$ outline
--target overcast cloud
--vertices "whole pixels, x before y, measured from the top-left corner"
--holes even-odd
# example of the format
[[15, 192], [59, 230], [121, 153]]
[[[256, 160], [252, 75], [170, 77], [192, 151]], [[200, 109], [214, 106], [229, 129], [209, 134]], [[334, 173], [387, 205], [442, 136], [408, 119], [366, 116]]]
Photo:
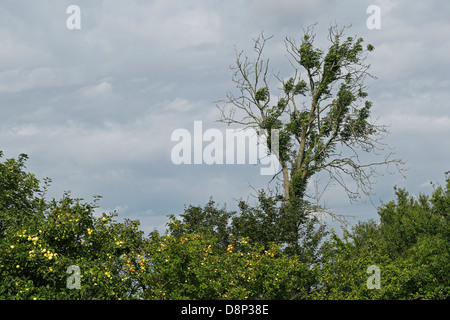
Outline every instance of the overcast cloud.
[[[204, 205], [210, 197], [231, 209], [236, 207], [236, 199], [251, 199], [252, 189], [266, 188], [271, 177], [259, 175], [259, 167], [250, 165], [173, 165], [170, 158], [171, 150], [176, 143], [170, 140], [172, 131], [178, 128], [193, 130], [193, 120], [202, 120], [204, 128], [226, 129], [225, 125], [215, 122], [220, 116], [214, 102], [225, 98], [226, 92], [234, 89], [229, 68], [235, 61], [235, 48], [251, 53], [252, 41], [261, 31], [274, 37], [268, 44], [265, 55], [270, 58], [272, 70], [288, 77], [290, 71], [283, 41], [285, 37], [299, 38], [303, 28], [316, 22], [317, 42], [325, 48], [329, 24], [352, 25], [347, 34], [361, 36], [376, 48], [370, 57], [371, 71], [378, 79], [369, 81], [369, 96], [374, 103], [373, 114], [381, 124], [391, 124], [388, 142], [395, 150], [396, 155], [407, 162], [406, 180], [399, 174], [379, 176], [372, 203], [386, 202], [394, 198], [393, 185], [399, 185], [416, 194], [432, 191], [429, 181], [443, 183], [444, 172], [450, 170], [449, 61], [450, 3], [445, 1], [309, 1], [287, 0], [222, 1], [142, 0], [65, 1], [57, 0], [25, 1], [2, 0], [0, 5], [0, 148], [8, 159], [24, 152], [30, 156], [27, 167], [40, 178], [49, 177], [54, 180], [48, 196], [59, 198], [64, 190], [71, 190], [73, 195], [90, 201], [93, 195], [102, 195], [101, 207], [105, 210], [117, 210], [121, 218], [140, 219], [144, 231], [163, 230], [167, 214], [181, 214], [185, 204]], [[333, 186], [323, 197], [327, 205], [337, 212], [357, 215], [359, 220], [377, 219], [375, 208], [370, 201], [352, 206], [342, 190]], [[81, 31], [66, 28], [67, 6], [77, 4], [81, 10]], [[368, 5], [377, 4], [381, 10], [381, 30], [369, 30], [366, 25]]]

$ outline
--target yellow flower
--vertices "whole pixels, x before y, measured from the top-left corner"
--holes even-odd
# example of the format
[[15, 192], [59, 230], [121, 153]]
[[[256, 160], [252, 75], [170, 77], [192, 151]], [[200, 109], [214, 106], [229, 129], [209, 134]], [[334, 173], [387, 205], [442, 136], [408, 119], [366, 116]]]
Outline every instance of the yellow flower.
[[94, 231], [92, 229], [88, 228], [87, 230], [89, 235], [92, 235], [90, 234]]
[[102, 217], [102, 221], [105, 222], [107, 221], [107, 218], [106, 217]]
[[10, 245], [10, 248], [13, 249], [14, 249], [15, 246], [14, 245]]
[[44, 256], [48, 258], [49, 260], [53, 259], [54, 256], [56, 258], [57, 253], [52, 253], [48, 251], [45, 253], [44, 252]]

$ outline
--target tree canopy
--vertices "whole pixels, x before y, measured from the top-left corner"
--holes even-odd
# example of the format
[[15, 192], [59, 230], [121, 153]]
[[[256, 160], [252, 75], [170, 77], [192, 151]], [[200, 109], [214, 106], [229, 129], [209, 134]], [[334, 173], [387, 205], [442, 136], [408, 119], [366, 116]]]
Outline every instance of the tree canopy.
[[[219, 207], [212, 199], [204, 206], [189, 206], [179, 218], [171, 214], [164, 234], [155, 231], [146, 236], [139, 228], [139, 222], [126, 219], [122, 222], [116, 221], [116, 213], [100, 213], [96, 211], [99, 196], [91, 203], [73, 197], [66, 191], [60, 200], [45, 198], [45, 190], [51, 182], [47, 179], [42, 183], [32, 174], [25, 171], [25, 154], [15, 159], [7, 159], [0, 163], [0, 227], [0, 299], [447, 299], [450, 295], [450, 235], [449, 230], [450, 202], [450, 174], [446, 176], [446, 185], [436, 187], [431, 195], [410, 196], [405, 189], [396, 189], [396, 199], [379, 207], [379, 221], [360, 222], [340, 236], [313, 219], [302, 226], [299, 251], [291, 251], [280, 235], [277, 210], [282, 209], [273, 198], [261, 194], [259, 203], [255, 208], [241, 201], [240, 212], [231, 212]], [[367, 268], [374, 265], [381, 271], [379, 289], [370, 289], [367, 285], [368, 277]], [[77, 272], [72, 270], [79, 270], [78, 287], [76, 283]]]

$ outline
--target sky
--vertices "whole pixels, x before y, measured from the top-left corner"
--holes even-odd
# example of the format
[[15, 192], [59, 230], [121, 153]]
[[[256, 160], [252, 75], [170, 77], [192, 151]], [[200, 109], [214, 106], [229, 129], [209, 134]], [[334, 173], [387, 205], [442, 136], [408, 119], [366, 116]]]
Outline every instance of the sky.
[[[226, 0], [158, 0], [154, 1], [132, 0], [125, 1], [113, 0], [39, 0], [1, 0], [0, 5], [0, 146], [5, 158], [15, 158], [21, 153], [28, 154], [27, 169], [39, 178], [50, 177], [53, 181], [47, 196], [61, 199], [64, 191], [71, 191], [72, 196], [92, 201], [94, 195], [101, 195], [98, 212], [116, 210], [120, 218], [139, 219], [143, 231], [164, 230], [168, 214], [181, 214], [187, 205], [205, 205], [211, 197], [220, 205], [235, 211], [239, 199], [253, 201], [256, 190], [268, 187], [270, 176], [261, 176], [257, 165], [175, 165], [171, 160], [171, 150], [177, 143], [170, 140], [173, 130], [184, 128], [192, 132], [194, 121], [202, 121], [203, 129], [214, 128], [225, 131], [227, 126], [216, 121], [221, 117], [215, 104], [235, 88], [230, 67], [235, 64], [235, 52], [243, 50], [251, 56], [253, 41], [261, 32], [273, 37], [266, 46], [265, 56], [270, 59], [270, 71], [288, 76], [292, 72], [284, 45], [285, 37], [299, 40], [304, 29], [316, 22], [316, 44], [324, 49], [328, 47], [327, 30], [331, 23], [348, 27], [347, 35], [361, 37], [376, 48], [367, 60], [376, 79], [367, 80], [369, 98], [373, 103], [372, 116], [380, 124], [389, 125], [390, 134], [385, 141], [406, 164], [405, 177], [398, 173], [380, 175], [373, 189], [374, 196], [352, 205], [344, 191], [335, 184], [327, 189], [320, 200], [335, 213], [353, 215], [351, 223], [377, 218], [377, 206], [394, 199], [394, 185], [405, 188], [412, 194], [431, 193], [433, 188], [429, 181], [443, 185], [445, 172], [450, 170], [450, 115], [448, 109], [450, 98], [450, 39], [450, 1], [371, 1]], [[380, 7], [380, 29], [369, 29], [366, 23], [371, 14], [366, 11], [371, 4]], [[80, 29], [68, 29], [69, 5], [80, 7]], [[326, 175], [320, 182], [327, 184]]]

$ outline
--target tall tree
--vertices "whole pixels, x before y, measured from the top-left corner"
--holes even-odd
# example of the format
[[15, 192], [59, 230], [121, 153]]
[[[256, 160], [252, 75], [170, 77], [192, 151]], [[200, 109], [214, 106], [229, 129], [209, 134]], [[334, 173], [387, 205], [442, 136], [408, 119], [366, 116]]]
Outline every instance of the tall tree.
[[[268, 39], [262, 33], [254, 42], [255, 57], [253, 61], [241, 51], [236, 53], [236, 66], [232, 68], [234, 72], [233, 81], [238, 89], [238, 94], [228, 92], [227, 99], [217, 106], [221, 112], [220, 121], [252, 128], [259, 132], [265, 131], [269, 134], [267, 144], [272, 152], [271, 133], [278, 132], [278, 159], [282, 168], [277, 174], [282, 176], [282, 186], [285, 200], [300, 201], [304, 198], [308, 182], [315, 173], [325, 171], [346, 190], [352, 201], [363, 195], [369, 195], [377, 173], [376, 169], [383, 165], [399, 165], [403, 162], [398, 159], [392, 159], [392, 152], [388, 152], [380, 161], [363, 163], [360, 158], [360, 152], [376, 152], [384, 149], [385, 145], [382, 141], [388, 132], [386, 126], [377, 124], [370, 117], [372, 102], [366, 99], [368, 95], [365, 83], [367, 77], [375, 78], [368, 72], [370, 65], [365, 62], [368, 53], [375, 48], [370, 44], [363, 48], [363, 38], [344, 37], [345, 28], [330, 26], [328, 38], [331, 46], [325, 51], [314, 46], [314, 25], [305, 29], [300, 45], [292, 39], [286, 38], [285, 43], [292, 69], [292, 74], [288, 79], [274, 75], [281, 85], [281, 92], [275, 97], [276, 88], [270, 88], [269, 60], [264, 57], [263, 52]], [[346, 181], [347, 176], [351, 177], [356, 184], [356, 188], [351, 187]]]
[[[219, 121], [251, 128], [260, 133], [267, 133], [267, 144], [271, 152], [277, 155], [281, 169], [274, 177], [281, 175], [282, 187], [285, 205], [283, 221], [288, 221], [287, 225], [288, 243], [292, 246], [298, 246], [297, 242], [300, 226], [306, 222], [310, 213], [318, 210], [321, 206], [312, 206], [307, 200], [307, 186], [312, 176], [323, 171], [328, 172], [332, 180], [337, 181], [346, 191], [351, 201], [355, 201], [363, 195], [370, 195], [378, 167], [394, 165], [400, 170], [403, 163], [400, 159], [392, 159], [392, 152], [388, 151], [380, 160], [366, 163], [361, 160], [361, 152], [372, 153], [379, 156], [387, 146], [383, 141], [388, 132], [386, 125], [379, 125], [370, 117], [372, 102], [366, 99], [368, 95], [365, 83], [367, 77], [373, 77], [369, 72], [370, 65], [365, 62], [368, 53], [375, 49], [370, 43], [364, 48], [362, 38], [344, 36], [345, 28], [330, 26], [328, 38], [330, 45], [326, 51], [314, 46], [314, 26], [310, 26], [304, 31], [300, 45], [293, 39], [285, 38], [285, 45], [293, 73], [287, 78], [275, 76], [282, 88], [270, 88], [269, 60], [264, 57], [263, 52], [268, 39], [262, 33], [254, 42], [255, 59], [251, 59], [241, 51], [236, 53], [236, 65], [233, 69], [233, 82], [237, 85], [238, 93], [228, 92], [227, 99], [217, 105], [222, 114]], [[348, 181], [349, 176], [356, 186], [352, 187]], [[272, 145], [272, 141], [278, 141], [277, 146]], [[273, 133], [279, 136], [273, 138]]]

